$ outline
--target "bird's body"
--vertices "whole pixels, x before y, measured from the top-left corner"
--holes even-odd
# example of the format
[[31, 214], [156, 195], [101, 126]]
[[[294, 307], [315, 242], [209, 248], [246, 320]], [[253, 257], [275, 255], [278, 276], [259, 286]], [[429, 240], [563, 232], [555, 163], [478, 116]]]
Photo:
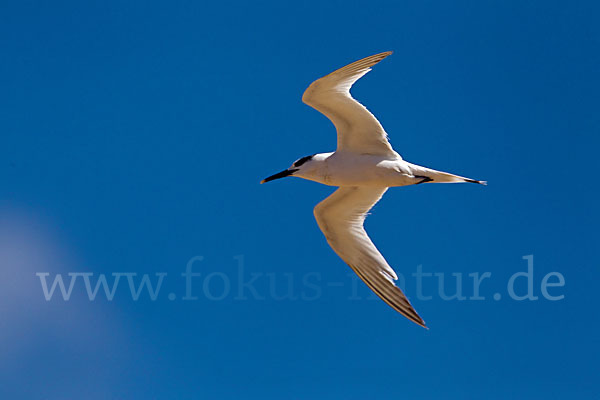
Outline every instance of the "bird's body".
[[431, 169], [406, 162], [392, 147], [382, 126], [368, 110], [351, 96], [349, 91], [354, 82], [368, 72], [370, 68], [392, 52], [385, 52], [368, 57], [348, 65], [312, 83], [303, 95], [303, 101], [329, 118], [334, 124], [338, 132], [337, 151], [329, 153], [320, 153], [300, 158], [287, 169], [265, 179], [261, 183], [289, 176], [293, 176], [340, 188], [315, 207], [314, 214], [318, 224], [332, 248], [376, 294], [394, 309], [421, 326], [426, 325], [411, 305], [401, 290], [393, 284], [398, 277], [373, 244], [363, 227], [363, 223], [369, 210], [377, 203], [389, 187], [403, 186], [425, 183], [445, 183], [468, 182], [486, 184], [483, 182]]
[[311, 168], [296, 172], [294, 176], [331, 186], [357, 186], [380, 187], [393, 187], [404, 186], [428, 182], [465, 182], [469, 179], [437, 171], [406, 162], [399, 155], [391, 156], [349, 153], [345, 152], [318, 153], [313, 156]]

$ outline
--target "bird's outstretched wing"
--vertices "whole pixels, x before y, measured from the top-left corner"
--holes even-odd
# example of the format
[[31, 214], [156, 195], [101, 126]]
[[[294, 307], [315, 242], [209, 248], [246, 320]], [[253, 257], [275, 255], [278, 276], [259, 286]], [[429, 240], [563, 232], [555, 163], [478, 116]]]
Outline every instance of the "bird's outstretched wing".
[[361, 104], [351, 96], [350, 89], [356, 81], [370, 71], [372, 66], [393, 53], [389, 51], [371, 56], [352, 63], [325, 76], [313, 82], [305, 91], [302, 98], [303, 102], [320, 112], [330, 119], [336, 127], [337, 133], [337, 150], [361, 154], [396, 155], [389, 142], [385, 131], [377, 119]]
[[370, 239], [365, 230], [363, 224], [368, 212], [380, 199], [386, 191], [386, 187], [340, 187], [331, 195], [318, 204], [314, 210], [315, 217], [319, 226], [331, 247], [381, 299], [397, 311], [419, 325], [426, 327], [424, 322], [414, 309], [400, 288], [393, 283], [397, 276]]

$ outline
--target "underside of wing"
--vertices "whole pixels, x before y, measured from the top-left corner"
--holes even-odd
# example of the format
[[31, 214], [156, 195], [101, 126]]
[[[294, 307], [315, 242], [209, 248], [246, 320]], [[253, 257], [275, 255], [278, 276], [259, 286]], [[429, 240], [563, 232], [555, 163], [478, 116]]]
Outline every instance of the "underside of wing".
[[378, 202], [388, 188], [367, 187], [340, 187], [331, 195], [316, 206], [314, 210], [315, 217], [319, 226], [331, 247], [381, 299], [397, 311], [412, 321], [426, 328], [424, 322], [414, 309], [400, 288], [393, 283], [397, 278], [395, 273], [372, 242], [364, 229], [363, 223], [369, 210]]
[[303, 102], [320, 112], [330, 119], [336, 127], [338, 140], [337, 145], [337, 150], [365, 154], [396, 155], [388, 140], [386, 132], [373, 114], [351, 96], [350, 89], [356, 81], [370, 71], [372, 67], [393, 52], [384, 52], [359, 60], [333, 72], [313, 82], [305, 91], [302, 98]]

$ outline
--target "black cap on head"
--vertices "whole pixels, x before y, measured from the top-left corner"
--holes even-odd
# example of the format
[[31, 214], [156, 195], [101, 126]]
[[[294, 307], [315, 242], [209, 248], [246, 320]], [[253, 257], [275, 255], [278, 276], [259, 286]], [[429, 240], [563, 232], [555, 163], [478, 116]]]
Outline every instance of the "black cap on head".
[[314, 157], [314, 153], [313, 155], [306, 156], [299, 159], [292, 165], [295, 167], [299, 167], [303, 164], [310, 160]]

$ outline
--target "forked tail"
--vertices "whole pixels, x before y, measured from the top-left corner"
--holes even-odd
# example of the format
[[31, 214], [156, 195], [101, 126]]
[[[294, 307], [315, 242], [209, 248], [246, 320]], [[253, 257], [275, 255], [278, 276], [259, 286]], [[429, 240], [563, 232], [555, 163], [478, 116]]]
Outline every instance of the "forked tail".
[[465, 183], [463, 182], [474, 183], [483, 185], [487, 185], [487, 181], [477, 180], [456, 175], [427, 168], [418, 166], [415, 166], [414, 171], [415, 176], [425, 178], [420, 183]]

